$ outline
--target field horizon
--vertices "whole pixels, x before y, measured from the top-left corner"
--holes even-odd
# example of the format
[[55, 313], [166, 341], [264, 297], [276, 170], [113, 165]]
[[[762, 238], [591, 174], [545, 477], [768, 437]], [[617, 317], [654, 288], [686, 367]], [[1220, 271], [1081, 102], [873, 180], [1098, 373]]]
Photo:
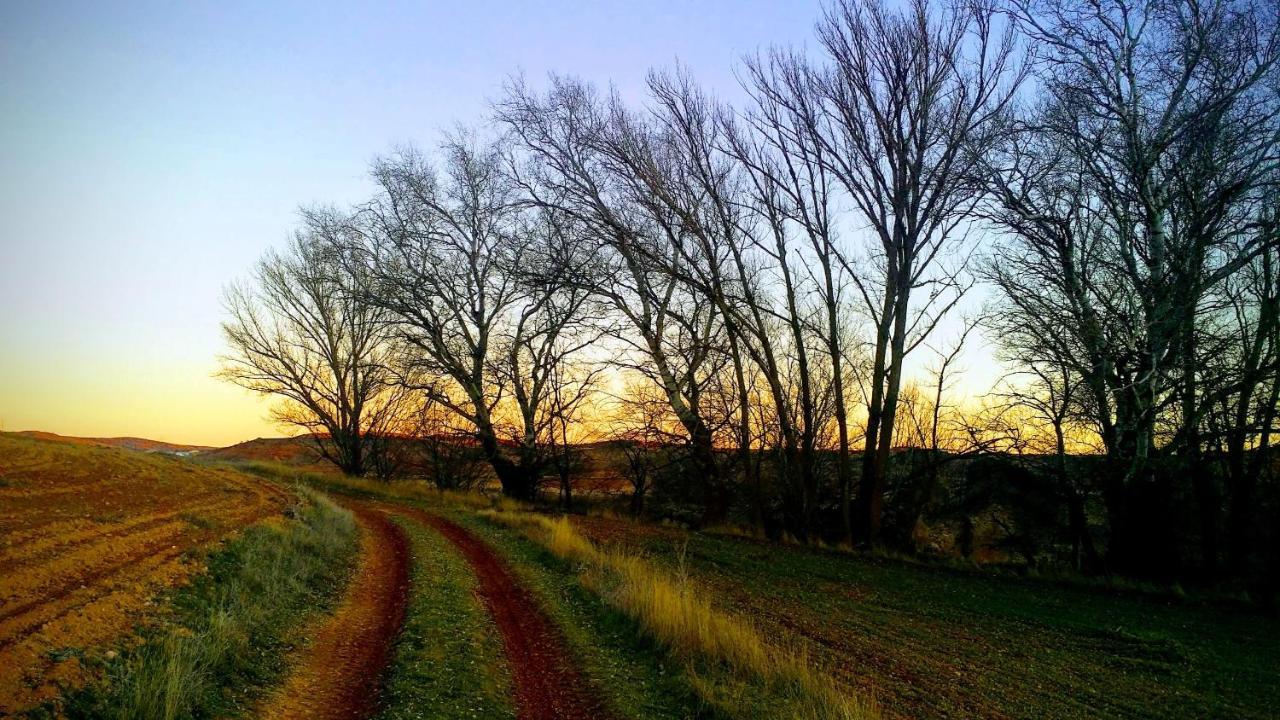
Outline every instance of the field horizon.
[[[858, 551], [779, 544], [731, 527], [696, 530], [628, 518], [601, 501], [562, 516], [549, 503], [517, 507], [493, 493], [443, 494], [421, 481], [358, 481], [306, 464], [263, 460], [259, 454], [203, 460], [144, 443], [112, 448], [100, 441], [0, 433], [0, 496], [44, 498], [29, 530], [9, 526], [15, 516], [3, 517], [8, 542], [0, 550], [6, 588], [0, 595], [0, 628], [19, 633], [0, 640], [23, 683], [0, 688], [0, 711], [89, 717], [127, 700], [119, 684], [145, 682], [150, 666], [178, 661], [166, 639], [175, 631], [192, 643], [205, 637], [193, 598], [249, 570], [240, 547], [262, 523], [252, 513], [226, 526], [199, 496], [184, 492], [168, 515], [198, 534], [173, 575], [166, 566], [109, 566], [125, 546], [164, 527], [126, 494], [98, 506], [82, 524], [92, 532], [66, 536], [64, 499], [129, 481], [123, 474], [191, 479], [212, 472], [278, 499], [270, 532], [290, 532], [300, 507], [327, 494], [356, 530], [335, 553], [339, 585], [313, 591], [300, 621], [311, 640], [268, 646], [280, 667], [262, 676], [225, 657], [201, 672], [197, 689], [172, 699], [178, 718], [214, 709], [267, 717], [356, 717], [378, 706], [391, 716], [414, 707], [452, 717], [454, 702], [485, 709], [475, 717], [701, 717], [705, 713], [793, 712], [815, 717], [1076, 716], [1139, 712], [1149, 717], [1267, 717], [1275, 702], [1280, 617], [1225, 596], [1189, 596], [1169, 587], [1100, 584]], [[673, 592], [670, 610], [630, 605], [624, 570], [643, 573], [645, 592]], [[77, 563], [41, 570], [72, 575], [17, 581], [46, 544]], [[688, 620], [725, 637], [696, 640], [674, 625], [671, 612], [693, 613]], [[78, 578], [83, 596], [60, 610], [54, 587]], [[472, 652], [490, 659], [480, 677], [456, 664]], [[119, 589], [123, 572], [142, 573], [123, 606]], [[664, 657], [686, 670], [661, 679], [653, 673]], [[1052, 693], [1029, 692], [1029, 684], [1049, 679], [1067, 689]], [[786, 653], [801, 653], [804, 674], [791, 677]], [[544, 625], [542, 640], [529, 638], [531, 616]], [[253, 632], [286, 633], [276, 618]], [[495, 606], [515, 591], [527, 606]], [[97, 606], [124, 609], [107, 624]], [[328, 645], [326, 624], [347, 628]], [[618, 686], [619, 673], [648, 680]], [[562, 694], [567, 685], [586, 688], [581, 696]], [[88, 469], [100, 480], [73, 480]], [[75, 630], [91, 618], [95, 631]], [[956, 627], [986, 628], [956, 635]], [[36, 626], [21, 618], [40, 613]]]

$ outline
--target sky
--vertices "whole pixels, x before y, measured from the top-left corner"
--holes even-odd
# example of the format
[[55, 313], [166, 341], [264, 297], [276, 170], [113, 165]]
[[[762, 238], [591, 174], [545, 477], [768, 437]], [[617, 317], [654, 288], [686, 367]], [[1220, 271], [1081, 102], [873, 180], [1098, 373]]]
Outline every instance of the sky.
[[639, 98], [646, 70], [679, 62], [724, 99], [740, 98], [733, 69], [742, 55], [772, 45], [809, 46], [819, 1], [469, 2], [370, 3], [70, 2], [0, 3], [0, 430], [40, 430], [84, 436], [133, 436], [215, 446], [282, 432], [269, 421], [267, 402], [213, 377], [221, 351], [222, 288], [246, 273], [264, 250], [284, 243], [302, 205], [357, 203], [372, 191], [365, 172], [373, 156], [409, 142], [428, 147], [457, 123], [478, 123], [509, 77], [520, 72], [535, 83], [553, 71], [616, 85], [625, 97]]

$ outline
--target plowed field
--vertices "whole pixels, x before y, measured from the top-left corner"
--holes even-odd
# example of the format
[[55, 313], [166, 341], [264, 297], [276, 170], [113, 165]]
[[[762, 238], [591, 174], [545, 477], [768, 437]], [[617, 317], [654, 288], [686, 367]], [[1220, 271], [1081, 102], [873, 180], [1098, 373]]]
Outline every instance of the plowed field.
[[28, 707], [55, 695], [59, 684], [77, 684], [85, 679], [84, 658], [102, 657], [144, 618], [156, 592], [183, 581], [195, 568], [186, 552], [215, 541], [245, 525], [280, 512], [288, 495], [260, 479], [231, 471], [201, 467], [161, 455], [0, 435], [0, 669], [0, 716]]

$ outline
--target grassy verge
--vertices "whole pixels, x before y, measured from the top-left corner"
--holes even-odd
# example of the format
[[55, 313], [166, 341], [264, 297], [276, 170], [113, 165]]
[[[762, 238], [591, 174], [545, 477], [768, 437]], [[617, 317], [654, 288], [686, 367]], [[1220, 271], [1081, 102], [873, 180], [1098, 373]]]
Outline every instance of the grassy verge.
[[616, 716], [638, 720], [677, 720], [727, 717], [702, 701], [680, 662], [674, 662], [665, 649], [638, 633], [635, 622], [603, 601], [601, 597], [584, 586], [566, 563], [516, 529], [486, 521], [467, 509], [437, 505], [433, 506], [477, 534], [504, 556], [524, 586], [530, 590], [563, 633], [571, 651], [595, 686], [607, 700]]
[[206, 557], [207, 572], [172, 594], [170, 618], [145, 632], [142, 642], [106, 664], [104, 679], [72, 694], [63, 710], [68, 717], [153, 720], [238, 716], [248, 711], [260, 691], [280, 676], [283, 658], [292, 647], [289, 637], [315, 613], [331, 607], [352, 568], [357, 548], [357, 528], [350, 514], [314, 492], [301, 491], [301, 501], [290, 509], [287, 522], [254, 525]]
[[[878, 698], [890, 717], [1137, 717], [1170, 718], [1216, 717], [1273, 718], [1280, 696], [1280, 620], [1247, 609], [1205, 606], [1153, 593], [1083, 586], [919, 563], [864, 553], [837, 552], [605, 518], [577, 517], [578, 530], [613, 552], [640, 556], [671, 579], [689, 578], [714, 610], [746, 618], [770, 644], [807, 648], [809, 660], [845, 686]], [[444, 497], [413, 482], [386, 486], [360, 482], [343, 484], [343, 491], [386, 495], [434, 507], [457, 507], [453, 517], [485, 536], [537, 591], [584, 661], [613, 701], [639, 709], [660, 685], [629, 689], [624, 662], [638, 650], [606, 650], [624, 656], [620, 662], [598, 654], [591, 644], [634, 649], [638, 624], [604, 601], [615, 589], [604, 572], [591, 579], [601, 595], [584, 589], [579, 571], [591, 563], [560, 559], [516, 529], [477, 520], [474, 511], [497, 504], [481, 496]], [[685, 717], [705, 699], [711, 708], [756, 708], [755, 716], [779, 716], [750, 682], [735, 689], [731, 672], [672, 661], [665, 650], [650, 649], [645, 661], [632, 663], [638, 678], [660, 677], [675, 694], [697, 692], [657, 712], [631, 711], [632, 717]], [[723, 710], [722, 714], [752, 716], [748, 712]]]
[[[488, 518], [520, 518], [536, 524], [540, 516], [518, 512], [522, 507], [501, 497], [487, 497], [471, 493], [440, 493], [410, 482], [390, 485], [330, 476], [309, 475], [303, 479], [327, 490], [398, 500], [442, 510], [477, 533], [506, 556], [525, 585], [535, 592], [564, 634], [584, 668], [621, 716], [638, 718], [771, 717], [808, 718], [862, 718], [878, 716], [874, 703], [846, 695], [823, 676], [813, 671], [802, 653], [762, 641], [747, 625], [709, 607], [689, 585], [648, 567], [642, 560], [609, 556], [618, 565], [594, 565], [585, 573], [577, 572], [592, 558], [566, 550], [564, 543], [543, 542], [533, 533], [477, 517], [477, 511], [500, 510]], [[288, 470], [264, 465], [256, 470], [277, 477]]]
[[576, 532], [567, 520], [526, 513], [489, 513], [488, 518], [523, 529], [555, 555], [582, 568], [582, 582], [634, 621], [653, 639], [686, 662], [692, 684], [704, 701], [731, 716], [751, 717], [766, 712], [784, 717], [849, 720], [879, 717], [875, 702], [848, 693], [823, 674], [815, 671], [802, 652], [766, 642], [750, 624], [713, 607], [687, 578], [662, 571], [636, 555], [601, 549]]
[[398, 640], [384, 695], [385, 707], [378, 717], [384, 720], [396, 720], [425, 717], [472, 718], [508, 718], [514, 716], [508, 675], [497, 627], [475, 594], [476, 581], [468, 565], [443, 536], [413, 521], [396, 519], [410, 540], [413, 563], [411, 594], [404, 627]]
[[994, 717], [1049, 718], [1108, 717], [1187, 718], [1274, 718], [1280, 697], [1280, 620], [1240, 608], [1214, 608], [1156, 596], [926, 565], [867, 554], [836, 552], [591, 518], [574, 519], [588, 536], [621, 545], [671, 572], [687, 572], [720, 605], [751, 616], [757, 628], [770, 637], [799, 637], [809, 644], [812, 659], [842, 681], [874, 693], [889, 713], [910, 717]]
[[[618, 717], [640, 720], [679, 720], [727, 718], [700, 698], [681, 662], [674, 662], [666, 650], [638, 632], [636, 623], [582, 584], [570, 566], [518, 530], [482, 520], [476, 511], [492, 510], [517, 511], [523, 506], [504, 497], [467, 493], [440, 492], [420, 483], [381, 483], [326, 474], [298, 473], [295, 468], [258, 462], [253, 470], [273, 479], [291, 478], [335, 493], [400, 502], [442, 513], [476, 533], [504, 556], [524, 587], [533, 593], [565, 637], [576, 660]], [[403, 659], [398, 653], [391, 684], [397, 684], [396, 675], [404, 675], [403, 694], [391, 700], [389, 712], [396, 717], [410, 716], [411, 697], [418, 695], [416, 702], [434, 703], [428, 689], [411, 687], [410, 680], [417, 671], [404, 667], [415, 662], [407, 645]], [[449, 680], [455, 689], [469, 685], [466, 678]], [[411, 606], [407, 623], [412, 626], [419, 611]], [[426, 531], [434, 543], [446, 542], [432, 531]], [[415, 572], [430, 571], [429, 564], [419, 562]], [[425, 623], [432, 626], [448, 619], [443, 616]], [[437, 670], [427, 666], [425, 674], [434, 674]], [[403, 526], [413, 534], [412, 522]], [[439, 583], [439, 576], [431, 575], [430, 580]], [[494, 717], [511, 717], [510, 711]], [[436, 627], [422, 632], [438, 632]]]

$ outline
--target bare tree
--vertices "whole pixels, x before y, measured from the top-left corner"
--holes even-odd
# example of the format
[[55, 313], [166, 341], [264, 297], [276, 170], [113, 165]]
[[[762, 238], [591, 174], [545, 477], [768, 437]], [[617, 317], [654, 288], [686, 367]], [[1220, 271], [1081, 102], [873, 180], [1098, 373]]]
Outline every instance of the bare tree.
[[[432, 400], [452, 410], [472, 431], [507, 495], [531, 500], [547, 460], [538, 446], [549, 418], [548, 379], [567, 355], [580, 348], [567, 337], [586, 294], [547, 280], [558, 274], [545, 266], [556, 259], [549, 252], [556, 227], [525, 213], [503, 168], [503, 158], [495, 145], [480, 145], [465, 134], [443, 143], [441, 172], [432, 167], [421, 153], [409, 149], [374, 163], [373, 173], [381, 194], [361, 209], [357, 237], [342, 248], [342, 255], [363, 281], [359, 287], [360, 299], [387, 312], [399, 345], [400, 377], [410, 383], [420, 375], [434, 380], [419, 389], [432, 394]], [[448, 388], [433, 381], [447, 379]]]
[[426, 478], [440, 490], [470, 490], [478, 487], [487, 476], [487, 463], [471, 428], [459, 426], [457, 414], [432, 398], [437, 393], [423, 393], [405, 423], [406, 435], [411, 439], [413, 471]]
[[809, 135], [822, 148], [825, 165], [847, 193], [873, 237], [866, 260], [851, 267], [850, 276], [874, 328], [874, 350], [870, 375], [857, 530], [862, 541], [875, 541], [879, 532], [885, 474], [894, 435], [893, 428], [905, 357], [922, 342], [971, 285], [963, 273], [967, 252], [963, 226], [981, 190], [971, 179], [981, 157], [999, 132], [1025, 69], [1018, 61], [1012, 28], [998, 29], [998, 10], [989, 3], [971, 2], [952, 9], [938, 9], [926, 0], [916, 0], [905, 11], [892, 11], [876, 0], [841, 0], [827, 11], [818, 27], [819, 40], [829, 57], [827, 66], [806, 69], [807, 81], [795, 85], [786, 101], [807, 121]]
[[[1043, 100], [1020, 132], [1009, 139], [992, 176], [999, 205], [997, 219], [1013, 238], [1000, 253], [994, 278], [1009, 311], [1040, 322], [1046, 330], [1034, 338], [1045, 360], [1068, 363], [1081, 382], [1113, 467], [1106, 493], [1112, 535], [1107, 554], [1118, 567], [1170, 572], [1176, 539], [1167, 523], [1151, 523], [1172, 509], [1171, 473], [1160, 473], [1153, 459], [1167, 442], [1193, 480], [1200, 508], [1203, 565], [1212, 574], [1217, 562], [1218, 503], [1211, 478], [1201, 469], [1202, 425], [1209, 395], [1202, 386], [1207, 322], [1216, 289], [1276, 241], [1267, 231], [1257, 232], [1260, 203], [1276, 174], [1276, 103], [1265, 81], [1273, 71], [1278, 49], [1275, 14], [1249, 4], [1228, 1], [1160, 3], [1120, 0], [1098, 3], [1057, 1], [1014, 4], [1017, 20], [1042, 51], [1037, 77]], [[1174, 417], [1168, 437], [1162, 438], [1162, 419]]]
[[744, 165], [759, 199], [759, 207], [768, 208], [776, 230], [795, 232], [808, 247], [813, 262], [802, 263], [821, 308], [821, 319], [810, 329], [825, 350], [830, 367], [831, 404], [837, 432], [837, 480], [845, 541], [853, 540], [851, 453], [850, 449], [848, 356], [846, 306], [849, 257], [839, 241], [834, 203], [835, 182], [824, 145], [811, 130], [816, 124], [813, 79], [804, 61], [792, 54], [777, 51], [747, 61], [746, 87], [754, 105], [742, 118], [750, 133], [738, 130], [739, 125], [727, 124], [729, 151]]
[[354, 279], [345, 271], [331, 248], [346, 234], [347, 219], [334, 211], [318, 210], [304, 213], [303, 225], [284, 252], [269, 251], [259, 262], [250, 283], [230, 286], [224, 296], [229, 319], [221, 326], [232, 352], [224, 357], [220, 377], [253, 391], [284, 400], [272, 412], [279, 423], [302, 429], [315, 442], [322, 456], [350, 475], [363, 475], [368, 468], [373, 443], [391, 426], [400, 408], [398, 393], [390, 388], [386, 361], [388, 337], [385, 312], [360, 301], [349, 292]]
[[630, 351], [619, 358], [621, 365], [650, 379], [662, 391], [685, 432], [698, 479], [713, 489], [723, 485], [714, 447], [715, 428], [703, 414], [702, 391], [721, 363], [718, 337], [724, 331], [715, 306], [701, 301], [672, 269], [684, 260], [678, 249], [680, 238], [667, 232], [671, 226], [657, 221], [647, 196], [636, 193], [636, 177], [630, 166], [634, 136], [620, 103], [605, 104], [586, 84], [562, 78], [552, 78], [552, 89], [541, 98], [520, 82], [513, 83], [506, 98], [497, 105], [498, 118], [518, 143], [520, 153], [510, 160], [511, 173], [532, 204], [563, 214], [580, 224], [586, 236], [594, 239], [597, 261], [580, 281], [625, 321], [614, 338]]
[[662, 456], [672, 439], [664, 425], [669, 424], [670, 411], [662, 401], [655, 402], [645, 396], [647, 388], [632, 385], [621, 402], [624, 410], [611, 439], [612, 443], [619, 448], [624, 460], [623, 474], [631, 487], [629, 508], [632, 515], [638, 517], [643, 514], [647, 495], [653, 484], [655, 475], [662, 465]]
[[1257, 505], [1258, 489], [1273, 464], [1273, 445], [1280, 413], [1280, 246], [1263, 253], [1224, 284], [1227, 323], [1223, 336], [1231, 340], [1216, 356], [1206, 359], [1205, 369], [1216, 381], [1208, 383], [1210, 410], [1206, 413], [1207, 429], [1225, 456], [1225, 475], [1229, 499], [1227, 511], [1228, 551], [1231, 568], [1236, 574], [1254, 574], [1250, 559], [1264, 539]]

